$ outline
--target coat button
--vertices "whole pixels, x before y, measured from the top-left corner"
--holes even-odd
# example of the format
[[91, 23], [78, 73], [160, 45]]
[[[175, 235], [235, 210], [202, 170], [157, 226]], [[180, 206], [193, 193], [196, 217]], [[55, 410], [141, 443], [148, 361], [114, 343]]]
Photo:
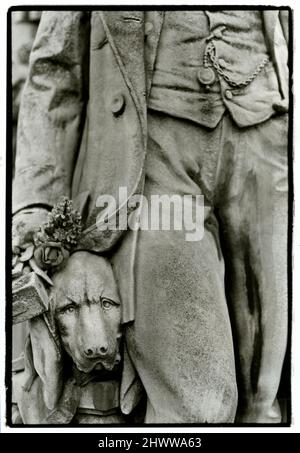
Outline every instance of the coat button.
[[123, 94], [117, 94], [113, 96], [111, 103], [111, 109], [112, 113], [116, 116], [122, 113], [124, 109], [125, 103], [125, 98]]
[[233, 94], [230, 90], [226, 90], [225, 93], [226, 98], [229, 100], [231, 100], [233, 98]]

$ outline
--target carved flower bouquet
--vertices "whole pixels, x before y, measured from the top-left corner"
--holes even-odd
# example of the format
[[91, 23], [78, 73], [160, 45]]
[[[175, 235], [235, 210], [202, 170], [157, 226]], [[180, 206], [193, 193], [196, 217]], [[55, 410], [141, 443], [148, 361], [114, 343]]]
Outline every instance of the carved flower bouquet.
[[81, 216], [73, 207], [73, 202], [64, 196], [54, 207], [48, 215], [48, 219], [47, 223], [43, 224], [36, 233], [33, 244], [29, 244], [27, 248], [14, 256], [13, 268], [16, 272], [13, 271], [13, 277], [19, 276], [27, 273], [33, 271], [45, 280], [48, 284], [52, 285], [48, 273], [64, 263], [68, 258], [71, 251], [77, 244], [82, 231], [82, 221]]
[[[50, 276], [54, 270], [58, 270], [65, 262], [68, 258], [71, 252], [76, 246], [82, 231], [82, 218], [78, 211], [74, 209], [72, 201], [64, 196], [54, 207], [48, 215], [47, 222], [40, 226], [39, 230], [35, 233], [32, 243], [27, 243], [25, 249], [14, 250], [12, 278], [13, 276], [13, 283], [12, 291], [13, 299], [13, 324], [22, 322], [47, 311], [48, 305], [47, 285], [53, 286]], [[43, 282], [47, 283], [45, 288]]]

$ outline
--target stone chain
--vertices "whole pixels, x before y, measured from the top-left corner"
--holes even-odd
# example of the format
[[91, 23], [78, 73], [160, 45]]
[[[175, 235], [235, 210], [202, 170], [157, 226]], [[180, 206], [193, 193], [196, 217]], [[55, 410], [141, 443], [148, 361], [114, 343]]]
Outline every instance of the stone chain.
[[216, 56], [216, 50], [212, 41], [207, 45], [204, 57], [204, 66], [207, 67], [208, 65], [208, 60], [210, 60], [213, 66], [219, 75], [231, 86], [237, 88], [244, 88], [248, 86], [260, 73], [266, 66], [270, 61], [269, 57], [264, 58], [264, 60], [258, 65], [253, 73], [243, 81], [237, 82], [231, 79], [220, 66], [218, 59]]

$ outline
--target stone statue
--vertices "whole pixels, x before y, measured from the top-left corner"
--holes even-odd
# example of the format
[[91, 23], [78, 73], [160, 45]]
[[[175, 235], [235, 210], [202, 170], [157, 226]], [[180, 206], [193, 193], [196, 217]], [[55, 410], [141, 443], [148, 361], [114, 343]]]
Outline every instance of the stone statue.
[[[84, 227], [77, 249], [105, 256], [112, 265], [121, 301], [121, 322], [124, 335], [124, 361], [130, 368], [124, 393], [131, 404], [121, 406], [122, 413], [130, 413], [141, 384], [147, 396], [144, 423], [278, 423], [282, 420], [277, 397], [287, 338], [287, 140], [288, 118], [288, 12], [284, 10], [144, 11], [64, 11], [43, 13], [30, 58], [30, 69], [20, 108], [15, 178], [13, 191], [15, 246], [21, 248], [62, 195], [81, 201]], [[153, 196], [191, 195], [192, 209], [196, 208], [194, 197], [204, 197], [204, 236], [197, 242], [186, 242], [184, 230], [110, 229], [98, 228], [104, 206], [99, 201], [99, 197], [107, 195], [117, 201], [120, 187], [126, 188], [128, 196], [117, 204], [116, 212], [119, 219], [132, 215], [133, 198], [142, 193], [148, 200]], [[86, 259], [75, 252], [76, 266], [86, 267]], [[109, 205], [108, 212], [115, 214], [114, 207]]]

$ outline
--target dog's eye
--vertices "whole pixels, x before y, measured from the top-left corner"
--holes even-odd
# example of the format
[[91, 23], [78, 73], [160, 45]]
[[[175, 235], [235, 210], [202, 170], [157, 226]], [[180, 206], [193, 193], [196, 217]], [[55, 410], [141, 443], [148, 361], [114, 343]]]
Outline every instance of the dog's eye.
[[69, 314], [74, 313], [76, 309], [77, 308], [73, 305], [69, 305], [65, 307], [63, 311], [64, 313]]
[[106, 310], [107, 310], [111, 309], [114, 304], [111, 300], [107, 299], [102, 299], [102, 307]]

